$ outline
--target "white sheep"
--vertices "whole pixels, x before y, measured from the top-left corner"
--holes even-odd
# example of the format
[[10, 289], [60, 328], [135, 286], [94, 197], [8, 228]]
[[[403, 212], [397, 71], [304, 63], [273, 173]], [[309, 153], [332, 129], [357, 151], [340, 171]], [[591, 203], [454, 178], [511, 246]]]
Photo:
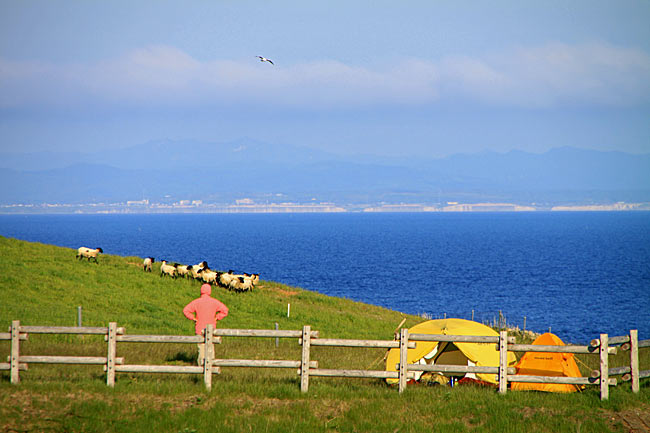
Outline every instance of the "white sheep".
[[209, 284], [218, 282], [217, 281], [218, 272], [212, 271], [206, 268], [205, 268], [198, 270], [199, 274], [200, 272], [201, 278], [204, 282]]
[[173, 264], [176, 268], [177, 272], [179, 276], [186, 277], [191, 275], [191, 269], [195, 266], [189, 265], [181, 265], [177, 263]]
[[194, 279], [200, 279], [201, 277], [200, 272], [202, 269], [203, 268], [198, 268], [197, 265], [194, 265], [190, 267], [192, 268], [188, 268], [190, 273], [190, 276]]
[[222, 287], [229, 288], [231, 281], [236, 278], [232, 270], [229, 270], [226, 274], [226, 272], [219, 273], [218, 278], [218, 284], [222, 286]]
[[203, 261], [199, 263], [188, 268], [190, 276], [194, 279], [202, 279], [200, 274], [200, 270], [205, 269], [209, 269], [208, 266], [207, 261]]
[[100, 248], [92, 249], [85, 247], [80, 247], [76, 256], [76, 258], [80, 260], [84, 258], [87, 258], [89, 262], [92, 258], [97, 263], [98, 263], [97, 259], [98, 253], [103, 253], [103, 250]]
[[168, 266], [166, 261], [164, 259], [161, 264], [160, 271], [160, 276], [168, 275], [175, 279], [176, 277], [176, 268], [173, 266], [169, 265]]
[[240, 275], [235, 277], [229, 284], [229, 288], [232, 290], [243, 291], [247, 291], [252, 290], [253, 286], [253, 281], [251, 276], [244, 276]]
[[146, 272], [152, 272], [152, 264], [154, 263], [155, 259], [152, 257], [148, 257], [144, 259], [143, 264], [143, 270]]

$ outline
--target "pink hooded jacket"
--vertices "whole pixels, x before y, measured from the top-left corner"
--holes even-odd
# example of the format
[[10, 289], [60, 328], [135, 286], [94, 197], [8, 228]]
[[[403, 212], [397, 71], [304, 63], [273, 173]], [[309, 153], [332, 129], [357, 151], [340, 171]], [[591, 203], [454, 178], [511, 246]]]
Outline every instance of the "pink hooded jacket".
[[216, 321], [220, 320], [228, 315], [228, 308], [218, 300], [211, 297], [211, 286], [208, 284], [203, 284], [200, 290], [201, 296], [187, 304], [183, 310], [183, 313], [188, 319], [196, 321], [195, 327], [195, 331], [197, 335], [201, 334], [208, 324], [212, 324], [216, 329]]

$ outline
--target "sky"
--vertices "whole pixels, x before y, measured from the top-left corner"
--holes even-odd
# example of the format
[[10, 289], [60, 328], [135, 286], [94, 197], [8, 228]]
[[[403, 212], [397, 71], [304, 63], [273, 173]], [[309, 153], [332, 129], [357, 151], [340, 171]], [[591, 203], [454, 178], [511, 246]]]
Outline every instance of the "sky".
[[[344, 155], [366, 154], [439, 158], [453, 154], [518, 150], [539, 153], [561, 146], [634, 153], [650, 153], [650, 2], [646, 0], [504, 1], [500, 0], [356, 1], [120, 1], [0, 0], [0, 151], [21, 152], [62, 151], [90, 152], [130, 146], [161, 139], [221, 142], [245, 138], [304, 146]], [[275, 65], [259, 61], [258, 55], [271, 59]]]

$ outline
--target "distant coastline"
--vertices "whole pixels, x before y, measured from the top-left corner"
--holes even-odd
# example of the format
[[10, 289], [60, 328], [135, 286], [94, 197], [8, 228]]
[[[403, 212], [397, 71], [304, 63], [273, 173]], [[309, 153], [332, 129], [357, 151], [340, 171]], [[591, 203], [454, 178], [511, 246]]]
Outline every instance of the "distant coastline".
[[64, 204], [56, 203], [0, 205], [0, 214], [8, 215], [15, 214], [162, 214], [185, 213], [207, 214], [211, 213], [226, 214], [252, 213], [256, 214], [293, 213], [389, 213], [412, 212], [416, 213], [437, 212], [526, 212], [545, 211], [560, 212], [583, 211], [650, 211], [650, 202], [636, 203], [619, 202], [610, 204], [542, 205], [534, 204], [526, 205], [510, 203], [469, 203], [449, 202], [445, 204], [346, 204], [338, 204], [326, 202], [318, 203], [281, 203], [259, 204], [246, 199], [242, 199], [233, 204], [213, 204], [187, 200], [171, 203], [151, 203], [147, 200], [131, 201], [124, 203], [106, 203]]

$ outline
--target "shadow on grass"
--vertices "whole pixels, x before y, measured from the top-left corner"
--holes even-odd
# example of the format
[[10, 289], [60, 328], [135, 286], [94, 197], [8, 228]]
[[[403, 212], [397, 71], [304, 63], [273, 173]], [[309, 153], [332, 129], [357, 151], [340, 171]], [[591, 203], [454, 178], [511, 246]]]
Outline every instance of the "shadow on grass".
[[166, 361], [170, 362], [171, 361], [181, 361], [190, 363], [195, 364], [197, 363], [198, 355], [197, 353], [191, 354], [190, 354], [186, 352], [177, 352], [176, 354], [166, 357]]

